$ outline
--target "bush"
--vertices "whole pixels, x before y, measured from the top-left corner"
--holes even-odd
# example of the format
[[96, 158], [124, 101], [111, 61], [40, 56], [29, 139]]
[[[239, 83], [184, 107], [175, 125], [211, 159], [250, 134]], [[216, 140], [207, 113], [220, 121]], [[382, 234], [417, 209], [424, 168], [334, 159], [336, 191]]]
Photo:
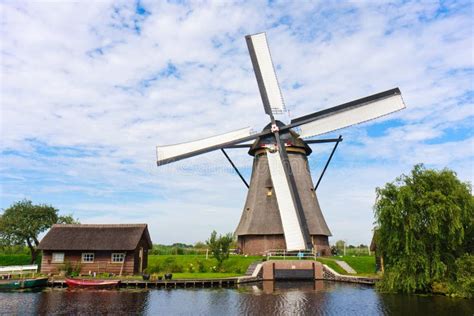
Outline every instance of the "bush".
[[161, 266], [159, 262], [157, 262], [153, 264], [148, 266], [148, 271], [152, 274], [158, 274], [161, 270]]
[[203, 261], [198, 259], [196, 263], [197, 265], [198, 272], [203, 273], [207, 272], [207, 268]]
[[21, 265], [26, 265], [30, 264], [31, 259], [31, 255], [21, 254], [3, 254], [1, 255], [0, 256], [0, 266]]
[[81, 270], [82, 264], [79, 262], [74, 263], [74, 264], [69, 261], [65, 261], [65, 263], [64, 264], [60, 266], [59, 270], [65, 272], [66, 276], [78, 276]]
[[168, 273], [179, 273], [183, 272], [184, 269], [182, 265], [176, 262], [176, 259], [172, 257], [169, 257], [164, 260], [161, 271]]

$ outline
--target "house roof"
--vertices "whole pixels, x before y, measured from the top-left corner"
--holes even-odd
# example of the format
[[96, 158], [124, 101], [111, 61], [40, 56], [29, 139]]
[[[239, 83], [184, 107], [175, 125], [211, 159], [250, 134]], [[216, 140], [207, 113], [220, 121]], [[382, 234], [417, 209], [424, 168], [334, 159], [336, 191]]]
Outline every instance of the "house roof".
[[150, 248], [152, 248], [152, 244], [146, 224], [55, 224], [44, 237], [40, 243], [38, 249], [47, 250], [132, 250], [136, 249], [143, 235]]

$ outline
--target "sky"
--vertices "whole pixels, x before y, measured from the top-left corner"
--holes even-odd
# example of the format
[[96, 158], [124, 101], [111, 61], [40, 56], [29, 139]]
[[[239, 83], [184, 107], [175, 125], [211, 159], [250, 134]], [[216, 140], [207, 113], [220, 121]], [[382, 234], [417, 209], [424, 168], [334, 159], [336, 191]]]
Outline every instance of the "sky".
[[[157, 168], [155, 146], [189, 141], [249, 126], [258, 131], [268, 123], [261, 101], [244, 38], [248, 34], [266, 32], [283, 95], [290, 117], [294, 118], [358, 98], [396, 87], [401, 89], [407, 109], [377, 120], [337, 131], [320, 137], [344, 137], [317, 191], [322, 210], [333, 235], [331, 241], [342, 239], [351, 244], [369, 243], [372, 235], [375, 189], [406, 173], [418, 162], [435, 169], [450, 168], [465, 182], [474, 179], [473, 90], [473, 7], [470, 1], [381, 2], [377, 1], [306, 1], [198, 2], [176, 1], [99, 1], [86, 3], [1, 1], [0, 208], [4, 209], [22, 199], [54, 205], [63, 214], [71, 214], [83, 223], [148, 223], [153, 243], [195, 242], [205, 240], [215, 228], [219, 233], [234, 232], [244, 205], [247, 190], [221, 153], [215, 152]], [[314, 182], [318, 177], [332, 148], [331, 144], [312, 145], [313, 153], [309, 158]], [[228, 152], [246, 177], [250, 177], [252, 159], [244, 149], [233, 149]]]

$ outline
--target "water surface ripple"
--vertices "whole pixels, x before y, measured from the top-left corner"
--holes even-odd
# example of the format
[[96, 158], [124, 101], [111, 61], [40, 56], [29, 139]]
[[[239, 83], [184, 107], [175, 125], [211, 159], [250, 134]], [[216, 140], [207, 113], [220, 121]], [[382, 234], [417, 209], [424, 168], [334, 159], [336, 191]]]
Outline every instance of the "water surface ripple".
[[79, 290], [49, 288], [35, 292], [0, 292], [0, 310], [2, 315], [474, 315], [474, 300], [457, 299], [440, 296], [399, 295], [379, 294], [370, 286], [322, 281], [314, 282], [266, 282], [241, 286], [236, 288], [192, 289], [159, 289]]

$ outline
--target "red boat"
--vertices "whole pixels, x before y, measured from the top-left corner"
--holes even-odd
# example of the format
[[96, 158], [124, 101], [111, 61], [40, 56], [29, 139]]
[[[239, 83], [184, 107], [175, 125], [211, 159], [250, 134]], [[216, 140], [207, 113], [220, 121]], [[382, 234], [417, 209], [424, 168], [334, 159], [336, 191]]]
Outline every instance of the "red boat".
[[119, 285], [120, 281], [121, 280], [105, 280], [83, 279], [78, 279], [66, 278], [65, 283], [70, 287], [114, 287]]

